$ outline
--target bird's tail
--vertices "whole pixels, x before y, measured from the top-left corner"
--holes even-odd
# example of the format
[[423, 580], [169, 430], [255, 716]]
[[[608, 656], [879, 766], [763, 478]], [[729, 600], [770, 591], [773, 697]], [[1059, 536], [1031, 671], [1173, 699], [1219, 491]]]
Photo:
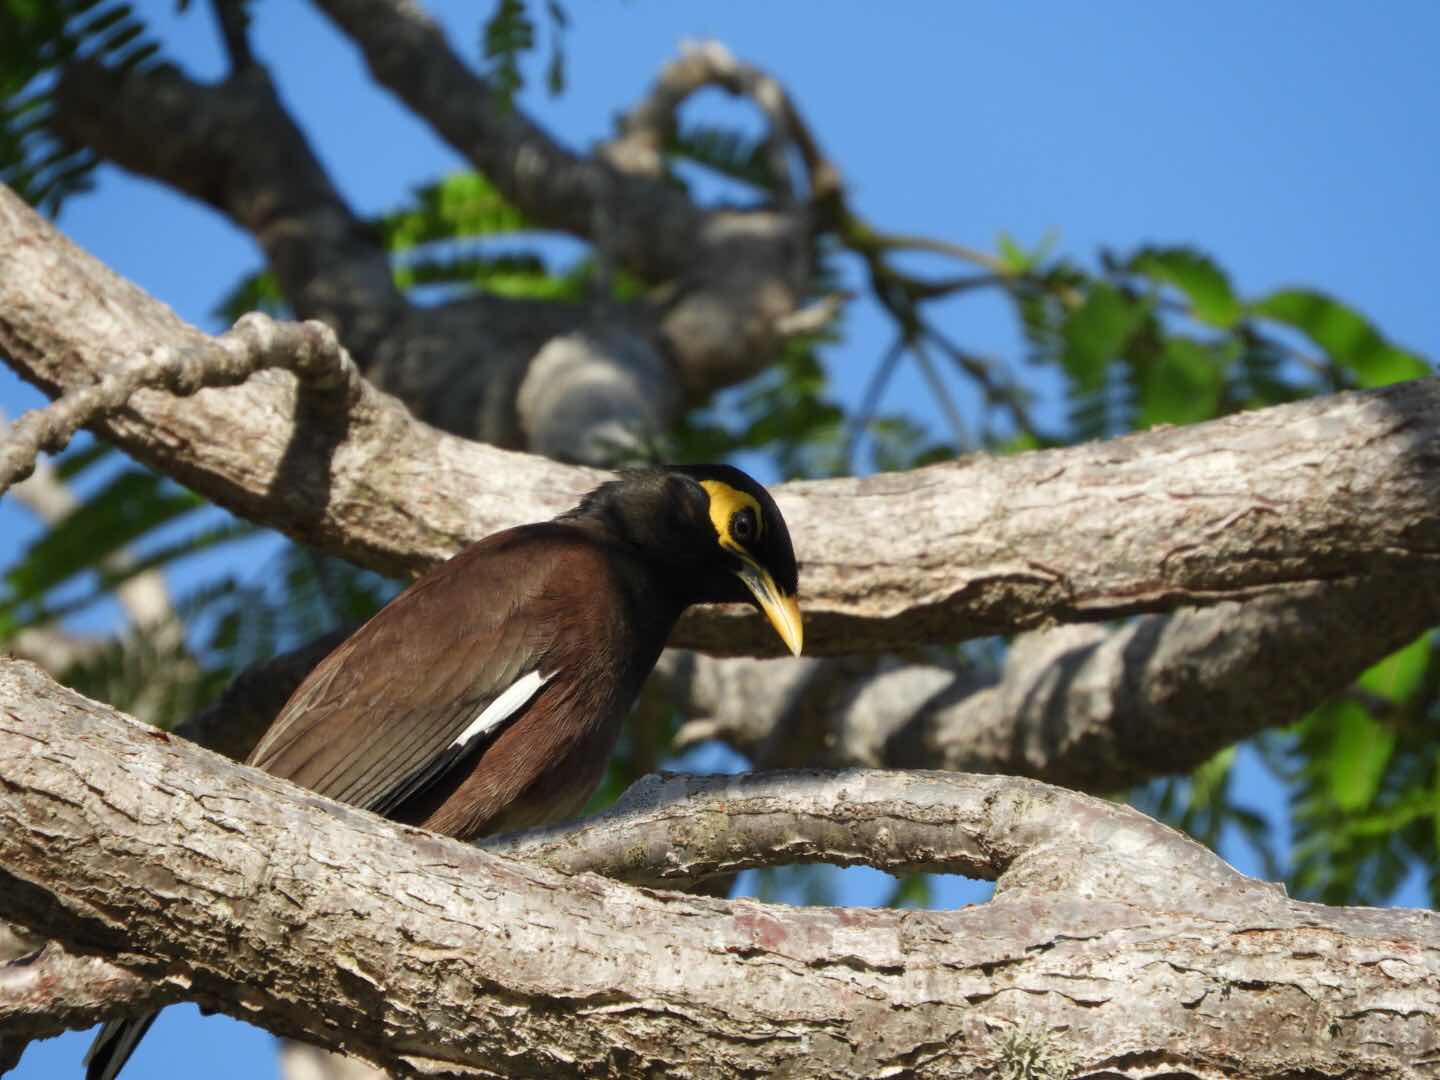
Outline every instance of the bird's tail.
[[113, 1080], [119, 1074], [139, 1043], [158, 1015], [158, 1010], [138, 1017], [112, 1020], [105, 1023], [94, 1039], [84, 1061], [86, 1068], [86, 1080]]

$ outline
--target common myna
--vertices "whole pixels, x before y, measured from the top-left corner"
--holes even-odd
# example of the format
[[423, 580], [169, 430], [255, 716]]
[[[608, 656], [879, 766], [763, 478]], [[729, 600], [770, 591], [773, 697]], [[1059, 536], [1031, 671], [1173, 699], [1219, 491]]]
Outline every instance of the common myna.
[[[802, 621], [796, 600], [797, 568], [786, 524], [766, 489], [736, 468], [712, 465], [629, 472], [587, 494], [577, 507], [550, 521], [505, 530], [476, 543], [416, 581], [323, 660], [299, 686], [247, 762], [332, 798], [462, 839], [531, 827], [573, 816], [583, 807], [602, 778], [621, 725], [681, 613], [693, 603], [748, 602], [760, 607], [793, 654], [802, 651]], [[152, 1021], [156, 1014], [106, 1023], [87, 1054], [87, 1080], [109, 1080], [117, 1074]]]

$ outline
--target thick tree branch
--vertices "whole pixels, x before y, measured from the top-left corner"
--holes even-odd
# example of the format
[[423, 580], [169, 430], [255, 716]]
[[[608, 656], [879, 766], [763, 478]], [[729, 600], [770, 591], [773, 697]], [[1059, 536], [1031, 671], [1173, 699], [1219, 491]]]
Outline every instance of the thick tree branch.
[[891, 658], [856, 657], [802, 661], [716, 659], [673, 650], [664, 656], [647, 691], [658, 707], [677, 708], [688, 718], [676, 741], [681, 748], [710, 737], [723, 740], [761, 768], [834, 767], [936, 768], [1030, 776], [1077, 789], [1106, 794], [1157, 776], [1188, 772], [1228, 745], [1264, 730], [1289, 724], [1352, 683], [1364, 670], [1440, 622], [1440, 595], [1430, 574], [1313, 584], [1279, 595], [1142, 618], [1118, 627], [1071, 626], [1031, 632], [1016, 639], [998, 672], [978, 671], [970, 660], [936, 655], [903, 663]]
[[[1106, 442], [1000, 459], [977, 457], [900, 474], [784, 485], [776, 492], [800, 553], [808, 639], [816, 653], [876, 651], [1076, 621], [1286, 593], [1309, 583], [1432, 570], [1440, 549], [1440, 380], [1422, 380], [1377, 391], [1339, 395]], [[483, 534], [567, 508], [602, 475], [454, 439], [414, 421], [386, 396], [367, 392], [343, 419], [297, 410], [294, 383], [278, 373], [183, 400], [142, 390], [99, 429], [130, 452], [229, 507], [331, 552], [392, 574], [418, 570]], [[54, 394], [91, 384], [119, 357], [206, 344], [208, 339], [69, 244], [9, 193], [0, 191], [0, 346], [18, 371]], [[773, 634], [750, 612], [711, 608], [684, 619], [675, 643], [733, 652], [774, 653]]]
[[683, 275], [696, 256], [690, 244], [700, 227], [702, 214], [681, 191], [655, 180], [625, 176], [602, 161], [575, 154], [550, 136], [519, 107], [499, 105], [486, 80], [468, 68], [451, 47], [440, 27], [416, 5], [385, 0], [319, 0], [317, 6], [361, 49], [376, 81], [394, 94], [497, 185], [531, 219], [597, 243], [617, 260], [645, 277], [660, 280]]
[[[63, 135], [138, 173], [152, 177], [211, 205], [257, 239], [288, 303], [300, 317], [323, 319], [335, 328], [372, 382], [401, 398], [417, 415], [449, 431], [569, 460], [609, 460], [614, 447], [591, 445], [600, 438], [623, 441], [667, 425], [680, 397], [674, 374], [660, 356], [659, 331], [648, 308], [527, 302], [480, 294], [438, 307], [413, 307], [395, 286], [387, 254], [376, 233], [347, 206], [282, 102], [263, 66], [248, 64], [223, 83], [211, 86], [193, 82], [171, 68], [119, 74], [89, 60], [68, 66], [57, 88], [57, 124]], [[552, 351], [569, 343], [569, 367], [545, 361], [548, 342]], [[592, 366], [577, 372], [576, 358]]]
[[[809, 270], [802, 257], [809, 225], [805, 213], [700, 211], [668, 184], [624, 179], [607, 165], [565, 151], [523, 116], [494, 107], [483, 81], [464, 69], [433, 25], [411, 10], [384, 9], [384, 26], [407, 33], [403, 45], [424, 50], [418, 57], [391, 55], [398, 42], [362, 20], [365, 43], [389, 57], [398, 85], [425, 84], [416, 94], [433, 106], [431, 81], [441, 79], [443, 93], [472, 93], [473, 101], [446, 98], [443, 113], [459, 126], [441, 130], [483, 168], [498, 168], [501, 187], [537, 221], [588, 236], [610, 257], [670, 288], [662, 303], [528, 303], [479, 293], [437, 308], [411, 306], [394, 286], [387, 257], [374, 234], [346, 205], [278, 96], [263, 65], [245, 64], [218, 86], [199, 85], [170, 68], [121, 74], [86, 60], [68, 66], [57, 88], [57, 129], [63, 136], [143, 175], [154, 177], [215, 207], [257, 238], [292, 308], [303, 318], [320, 318], [334, 325], [369, 377], [427, 420], [455, 433], [570, 460], [604, 461], [669, 424], [685, 393], [698, 394], [749, 376], [766, 366], [778, 340], [794, 332], [800, 295]], [[553, 189], [531, 175], [537, 162], [566, 171]], [[577, 192], [587, 193], [580, 230], [570, 214]], [[646, 252], [669, 245], [660, 267]]]
[[[927, 659], [857, 657], [816, 660], [721, 660], [682, 650], [667, 650], [637, 709], [637, 717], [661, 716], [675, 709], [687, 718], [677, 737], [677, 749], [711, 738], [723, 741], [763, 769], [812, 767], [937, 769], [1026, 776], [1103, 795], [1152, 778], [1188, 772], [1234, 741], [1289, 723], [1352, 683], [1369, 666], [1440, 621], [1440, 598], [1426, 578], [1382, 579], [1309, 587], [1297, 595], [1142, 618], [1120, 627], [1071, 626], [1022, 635], [1007, 652], [1001, 672], [977, 671], [969, 662], [932, 653]], [[242, 673], [218, 700], [176, 731], [232, 759], [243, 760], [304, 676], [349, 632], [341, 629]]]
[[[26, 1042], [93, 1024], [98, 1016], [124, 1011], [134, 1000], [164, 1002], [166, 995], [153, 981], [96, 955], [72, 952], [56, 940], [47, 941], [0, 917], [0, 1044], [0, 1075], [15, 1063], [6, 1059], [7, 1045], [16, 1047], [15, 1059]], [[183, 1000], [183, 996], [172, 988], [169, 1001]], [[0, 916], [7, 906], [0, 901]]]
[[348, 207], [282, 102], [263, 66], [245, 65], [220, 84], [206, 85], [187, 79], [174, 68], [116, 73], [93, 61], [79, 61], [66, 67], [56, 88], [57, 130], [65, 137], [130, 170], [161, 181], [214, 207], [251, 235], [264, 252], [284, 294], [298, 316], [330, 322], [356, 356], [371, 358], [407, 314], [409, 306], [394, 284], [387, 256], [374, 233]]
[[[1125, 808], [1014, 779], [853, 773], [843, 776], [651, 781], [633, 826], [647, 848], [630, 867], [675, 850], [698, 863], [737, 860], [727, 836], [813, 854], [929, 863], [943, 848], [973, 870], [1000, 874], [997, 899], [956, 913], [797, 909], [640, 891], [593, 876], [566, 877], [343, 808], [136, 724], [56, 686], [28, 665], [0, 662], [0, 757], [14, 763], [0, 780], [0, 903], [5, 917], [142, 974], [150, 990], [125, 1001], [134, 1010], [182, 995], [405, 1073], [522, 1075], [615, 1072], [717, 1077], [747, 1074], [948, 1076], [999, 1071], [1004, 1051], [995, 1033], [1030, 1027], [1087, 1073], [1151, 1076], [1155, 1062], [1196, 1075], [1294, 1076], [1300, 1073], [1417, 1076], [1440, 1056], [1440, 922], [1432, 912], [1328, 909], [1287, 900], [1277, 888], [1243, 878], [1197, 845]], [[108, 1010], [57, 998], [70, 1024]]]
[[620, 171], [602, 156], [578, 156], [549, 136], [520, 109], [500, 107], [485, 80], [466, 67], [436, 24], [415, 5], [387, 0], [318, 0], [318, 5], [362, 51], [373, 75], [491, 180], [532, 220], [589, 240], [607, 258], [654, 283], [668, 285], [659, 324], [665, 348], [689, 394], [702, 395], [765, 369], [784, 336], [783, 325], [802, 303], [810, 272], [808, 252], [816, 224], [808, 207], [703, 210], [662, 179]]

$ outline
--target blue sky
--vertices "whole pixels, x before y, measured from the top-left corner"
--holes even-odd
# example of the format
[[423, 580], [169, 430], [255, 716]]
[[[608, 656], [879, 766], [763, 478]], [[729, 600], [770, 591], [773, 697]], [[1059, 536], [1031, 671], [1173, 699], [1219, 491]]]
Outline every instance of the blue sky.
[[[1103, 246], [1123, 250], [1145, 243], [1194, 244], [1214, 255], [1246, 296], [1291, 283], [1325, 289], [1362, 310], [1395, 342], [1430, 357], [1440, 356], [1440, 319], [1429, 262], [1440, 248], [1440, 144], [1433, 136], [1440, 91], [1432, 44], [1440, 38], [1440, 4], [1394, 0], [1384, 5], [1297, 2], [1179, 4], [953, 3], [665, 3], [655, 0], [568, 4], [573, 24], [566, 41], [569, 89], [559, 100], [530, 91], [526, 105], [559, 136], [580, 147], [609, 133], [613, 115], [633, 101], [684, 39], [711, 37], [782, 78], [848, 182], [856, 207], [879, 227], [990, 247], [1002, 229], [1029, 245], [1056, 230], [1061, 251], [1091, 262]], [[454, 154], [366, 79], [355, 52], [302, 4], [256, 3], [256, 45], [343, 190], [362, 212], [389, 209], [414, 185], [461, 164]], [[196, 323], [217, 330], [210, 312], [220, 294], [259, 261], [252, 242], [208, 210], [147, 182], [105, 169], [96, 192], [67, 206], [60, 225], [79, 243]], [[268, 1037], [220, 1017], [200, 1022], [189, 1008], [169, 1011], [126, 1073], [130, 1078], [191, 1076], [200, 1061], [210, 1079], [263, 1076]], [[890, 340], [891, 329], [875, 310], [858, 304], [846, 316], [844, 343], [827, 358], [839, 394], [852, 403]], [[219, 76], [221, 60], [206, 4], [177, 18], [172, 0], [148, 0], [177, 60], [198, 78]], [[1017, 357], [1013, 322], [999, 299], [980, 297], [948, 304], [942, 320], [951, 334], [975, 350]], [[76, 1074], [85, 1039], [72, 1036], [33, 1047], [15, 1075], [25, 1080]], [[458, 0], [430, 6], [446, 19], [458, 48], [474, 58], [484, 4]], [[918, 374], [902, 368], [884, 404], [938, 424], [938, 415]], [[0, 502], [0, 560], [8, 562], [34, 528], [22, 511]], [[41, 402], [38, 394], [0, 370], [0, 407], [10, 416]], [[881, 894], [863, 875], [846, 886], [845, 899], [861, 902]], [[738, 115], [718, 96], [699, 103], [707, 116]]]

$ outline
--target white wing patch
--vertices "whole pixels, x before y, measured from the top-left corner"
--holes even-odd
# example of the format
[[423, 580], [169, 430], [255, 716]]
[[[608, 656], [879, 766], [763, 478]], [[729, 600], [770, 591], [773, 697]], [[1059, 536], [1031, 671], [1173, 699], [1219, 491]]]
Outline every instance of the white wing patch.
[[473, 738], [497, 727], [531, 700], [544, 684], [552, 678], [555, 673], [545, 675], [536, 670], [520, 678], [489, 703], [452, 743], [452, 747], [463, 746]]

